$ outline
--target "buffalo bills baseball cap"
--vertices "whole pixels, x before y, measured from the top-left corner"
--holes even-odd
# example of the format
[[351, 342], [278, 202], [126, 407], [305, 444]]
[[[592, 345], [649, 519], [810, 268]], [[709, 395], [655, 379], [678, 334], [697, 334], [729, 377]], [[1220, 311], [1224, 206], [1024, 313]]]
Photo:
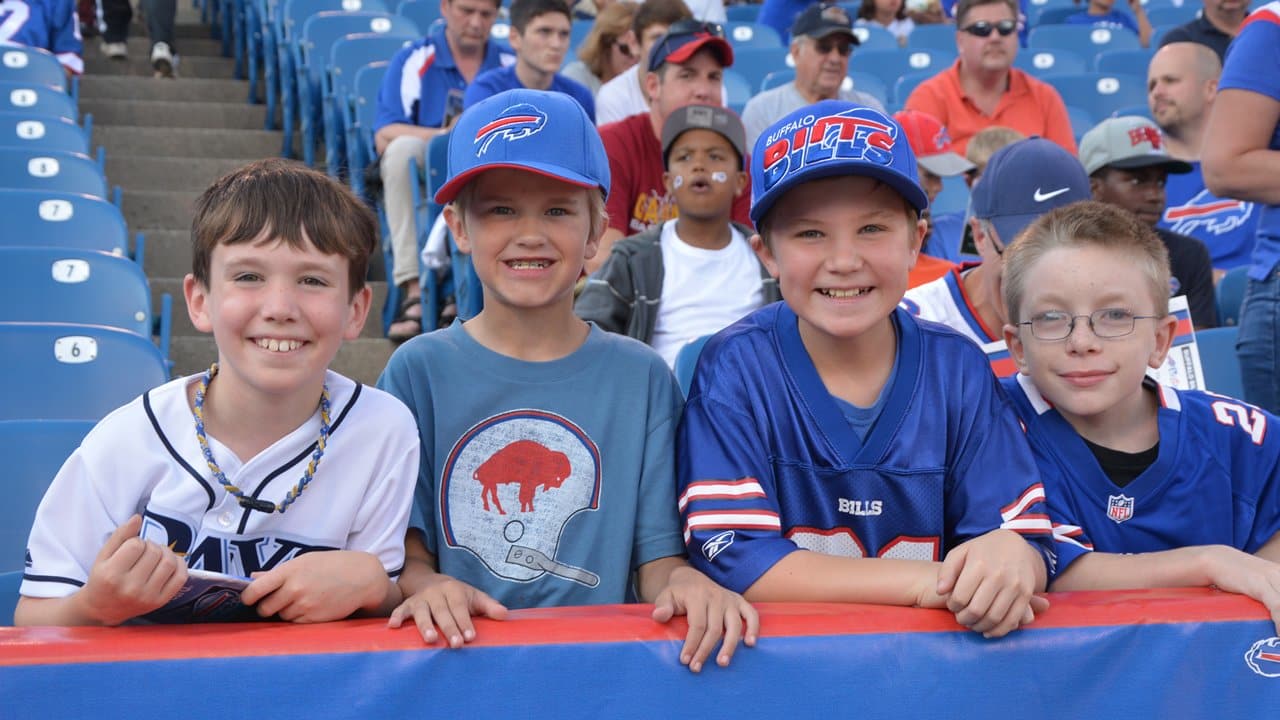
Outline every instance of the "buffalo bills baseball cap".
[[1087, 132], [1081, 139], [1079, 148], [1081, 161], [1087, 173], [1091, 175], [1098, 170], [1107, 167], [1130, 169], [1159, 166], [1174, 174], [1190, 173], [1193, 168], [1189, 163], [1173, 158], [1168, 154], [1161, 131], [1153, 121], [1137, 116], [1124, 116], [1105, 120]]
[[1002, 148], [991, 156], [984, 172], [971, 193], [972, 216], [992, 223], [1004, 245], [1011, 243], [1022, 230], [1042, 215], [1056, 208], [1092, 198], [1089, 179], [1079, 161], [1059, 145], [1040, 137], [1031, 137]]
[[594, 124], [576, 100], [564, 93], [514, 88], [489, 97], [464, 111], [450, 134], [448, 149], [448, 181], [436, 192], [435, 201], [440, 204], [451, 203], [463, 187], [480, 172], [497, 168], [520, 169], [586, 188], [596, 187], [607, 197], [610, 186], [610, 168], [602, 142]]
[[853, 22], [847, 10], [833, 3], [821, 2], [809, 6], [797, 15], [790, 29], [790, 34], [794, 37], [805, 36], [818, 39], [835, 34], [842, 34], [850, 37], [855, 46], [861, 44], [853, 29]]
[[663, 167], [667, 166], [671, 147], [680, 136], [689, 130], [704, 129], [717, 133], [726, 139], [737, 153], [740, 169], [745, 169], [746, 147], [745, 128], [740, 118], [731, 110], [722, 107], [705, 105], [689, 105], [678, 109], [668, 116], [662, 129]]
[[974, 164], [953, 150], [950, 137], [944, 125], [934, 116], [926, 112], [915, 110], [904, 110], [894, 114], [894, 119], [901, 125], [916, 156], [918, 166], [940, 177], [957, 176], [976, 168]]
[[711, 48], [723, 68], [733, 65], [734, 56], [732, 47], [725, 38], [722, 26], [716, 23], [699, 21], [695, 19], [685, 19], [670, 25], [666, 33], [654, 44], [648, 59], [647, 71], [654, 72], [665, 63], [683, 64], [704, 47]]
[[918, 180], [915, 156], [900, 125], [890, 117], [875, 109], [840, 100], [825, 100], [795, 111], [773, 124], [758, 137], [751, 157], [752, 205], [749, 218], [757, 225], [783, 194], [804, 183], [833, 176], [858, 175], [871, 177], [891, 187], [920, 213], [928, 207], [928, 199]]

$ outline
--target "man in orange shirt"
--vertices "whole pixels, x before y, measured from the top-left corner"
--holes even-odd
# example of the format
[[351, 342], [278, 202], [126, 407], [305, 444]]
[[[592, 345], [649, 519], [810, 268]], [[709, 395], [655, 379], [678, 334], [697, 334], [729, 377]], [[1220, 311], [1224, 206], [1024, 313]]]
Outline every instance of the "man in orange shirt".
[[984, 128], [995, 125], [1009, 127], [1029, 136], [1043, 136], [1075, 154], [1076, 147], [1065, 105], [1053, 87], [1012, 66], [1018, 47], [1017, 0], [960, 0], [956, 7], [957, 46], [959, 57], [954, 65], [919, 85], [908, 98], [904, 109], [924, 111], [938, 118], [949, 130], [958, 152], [963, 153], [970, 137]]

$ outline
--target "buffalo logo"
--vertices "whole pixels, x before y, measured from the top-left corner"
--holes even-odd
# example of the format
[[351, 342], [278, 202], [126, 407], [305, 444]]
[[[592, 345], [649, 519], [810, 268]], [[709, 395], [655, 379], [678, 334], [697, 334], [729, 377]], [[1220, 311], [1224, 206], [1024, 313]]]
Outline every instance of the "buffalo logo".
[[1163, 220], [1172, 231], [1180, 234], [1191, 235], [1200, 230], [1217, 235], [1223, 235], [1231, 232], [1244, 225], [1250, 218], [1253, 208], [1252, 203], [1231, 199], [1218, 198], [1206, 189], [1201, 191], [1183, 204], [1169, 207], [1164, 211]]
[[522, 103], [510, 107], [501, 113], [497, 118], [481, 127], [476, 134], [474, 143], [480, 147], [476, 152], [477, 157], [485, 153], [493, 141], [500, 139], [507, 141], [516, 141], [535, 135], [544, 128], [547, 118], [545, 113], [528, 103]]
[[1153, 150], [1160, 150], [1162, 143], [1162, 139], [1159, 130], [1149, 125], [1143, 125], [1129, 130], [1128, 135], [1131, 146], [1135, 147], [1144, 143], [1149, 143]]
[[1261, 676], [1272, 678], [1280, 677], [1280, 637], [1271, 637], [1254, 643], [1245, 654], [1245, 662], [1252, 671]]
[[763, 189], [767, 191], [790, 174], [800, 172], [811, 166], [839, 160], [856, 160], [887, 166], [892, 165], [900, 128], [895, 123], [876, 110], [864, 107], [854, 107], [839, 113], [824, 116], [806, 115], [777, 129], [769, 136], [763, 155]]
[[1120, 523], [1126, 521], [1132, 517], [1134, 513], [1134, 498], [1127, 496], [1123, 495], [1109, 495], [1108, 499], [1107, 516], [1115, 522]]
[[735, 537], [735, 533], [732, 529], [717, 534], [703, 543], [701, 550], [704, 556], [709, 561], [714, 560], [716, 556], [733, 544]]
[[[599, 582], [598, 575], [557, 558], [561, 538], [573, 517], [600, 508], [600, 461], [598, 449], [586, 433], [564, 417], [537, 410], [518, 410], [490, 417], [463, 433], [444, 462], [437, 499], [439, 519], [446, 545], [473, 553], [496, 577], [524, 583], [548, 575], [594, 588]], [[578, 544], [570, 551], [584, 558], [591, 549]]]

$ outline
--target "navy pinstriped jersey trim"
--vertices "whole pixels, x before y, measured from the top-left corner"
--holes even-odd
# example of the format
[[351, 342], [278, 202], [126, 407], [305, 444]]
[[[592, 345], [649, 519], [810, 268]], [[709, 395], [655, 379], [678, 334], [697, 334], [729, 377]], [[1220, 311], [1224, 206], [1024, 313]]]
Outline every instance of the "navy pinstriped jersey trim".
[[23, 573], [23, 581], [42, 582], [52, 582], [66, 584], [78, 587], [83, 587], [85, 583], [78, 580], [56, 576], [35, 575]]
[[203, 476], [192, 467], [175, 449], [165, 434], [158, 421], [151, 406], [150, 391], [143, 394], [143, 406], [149, 421], [158, 437], [173, 459], [191, 475], [204, 489], [208, 496], [207, 511], [213, 507], [215, 500], [215, 495], [212, 488]]

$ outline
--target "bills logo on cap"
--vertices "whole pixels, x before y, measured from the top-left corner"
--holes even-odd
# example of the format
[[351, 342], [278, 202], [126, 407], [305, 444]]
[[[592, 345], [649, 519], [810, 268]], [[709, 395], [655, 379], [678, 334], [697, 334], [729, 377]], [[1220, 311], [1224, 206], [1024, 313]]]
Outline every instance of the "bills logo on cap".
[[523, 103], [512, 106], [500, 114], [497, 118], [481, 127], [476, 133], [475, 144], [479, 146], [476, 152], [477, 157], [483, 155], [494, 140], [516, 141], [537, 134], [545, 127], [547, 115], [531, 104]]
[[1121, 523], [1133, 517], [1134, 511], [1134, 498], [1122, 495], [1108, 495], [1107, 516], [1117, 523]]
[[1148, 125], [1142, 125], [1129, 130], [1128, 134], [1131, 145], [1135, 147], [1144, 143], [1150, 143], [1153, 150], [1160, 150], [1162, 145], [1162, 139], [1159, 130], [1152, 126]]
[[856, 107], [839, 113], [821, 116], [807, 115], [776, 129], [770, 136], [762, 157], [764, 190], [771, 188], [790, 174], [821, 163], [838, 160], [856, 160], [887, 166], [893, 163], [893, 154], [900, 130], [898, 126], [878, 111], [863, 107]]

